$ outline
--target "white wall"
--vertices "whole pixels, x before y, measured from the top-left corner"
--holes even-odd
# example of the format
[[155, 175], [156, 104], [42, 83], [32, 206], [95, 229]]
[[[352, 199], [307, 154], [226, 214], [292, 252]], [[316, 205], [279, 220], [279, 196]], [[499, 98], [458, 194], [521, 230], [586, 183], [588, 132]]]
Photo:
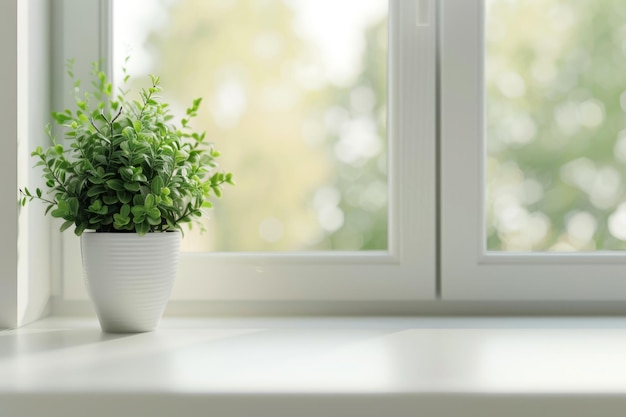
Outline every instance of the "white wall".
[[2, 92], [0, 96], [0, 126], [2, 126], [0, 138], [0, 174], [3, 178], [0, 182], [0, 194], [2, 201], [0, 205], [0, 270], [0, 327], [14, 327], [17, 323], [17, 223], [18, 210], [16, 189], [17, 185], [17, 163], [16, 159], [17, 147], [17, 63], [17, 18], [18, 0], [5, 0], [0, 2], [0, 57], [0, 88]]

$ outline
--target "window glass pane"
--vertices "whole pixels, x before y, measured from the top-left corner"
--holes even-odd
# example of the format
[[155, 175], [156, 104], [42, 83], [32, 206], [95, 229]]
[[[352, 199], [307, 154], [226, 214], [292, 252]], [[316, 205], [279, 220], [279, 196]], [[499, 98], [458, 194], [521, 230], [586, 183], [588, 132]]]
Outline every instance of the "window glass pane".
[[486, 182], [487, 194], [486, 207], [487, 249], [492, 250], [515, 251], [585, 251], [626, 249], [626, 9], [624, 1], [606, 0], [486, 0]]
[[113, 40], [115, 79], [121, 79], [120, 69], [126, 56], [131, 56], [127, 66], [135, 86], [145, 84], [149, 73], [160, 75], [164, 98], [171, 102], [175, 115], [181, 115], [193, 98], [204, 97], [200, 115], [193, 127], [207, 131], [207, 136], [222, 153], [220, 164], [225, 170], [234, 172], [237, 187], [225, 189], [224, 196], [209, 213], [205, 233], [185, 233], [184, 248], [189, 251], [381, 250], [387, 249], [386, 100], [387, 0], [337, 1], [333, 0], [115, 0], [113, 8]]

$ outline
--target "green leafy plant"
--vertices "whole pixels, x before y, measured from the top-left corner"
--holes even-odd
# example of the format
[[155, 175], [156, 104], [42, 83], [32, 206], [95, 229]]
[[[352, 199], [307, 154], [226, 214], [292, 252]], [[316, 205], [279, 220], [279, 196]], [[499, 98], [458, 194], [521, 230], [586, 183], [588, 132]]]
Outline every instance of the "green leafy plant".
[[74, 84], [76, 109], [52, 113], [53, 120], [65, 130], [66, 145], [56, 140], [49, 125], [46, 130], [52, 144], [46, 149], [39, 147], [31, 154], [39, 160], [35, 165], [42, 168], [48, 191], [37, 188], [34, 193], [26, 188], [22, 189], [21, 205], [36, 198], [47, 204], [45, 213], [64, 220], [61, 232], [73, 226], [77, 236], [88, 230], [103, 232], [135, 232], [140, 235], [177, 229], [182, 231], [181, 224], [198, 220], [204, 209], [212, 207], [210, 196], [221, 197], [223, 184], [233, 184], [232, 173], [214, 172], [217, 165], [215, 160], [220, 154], [205, 139], [205, 133], [195, 132], [188, 124], [196, 116], [202, 99], [195, 99], [178, 126], [172, 123], [174, 117], [169, 112], [169, 105], [160, 98], [159, 78], [151, 75], [151, 87], [140, 90], [138, 101], [128, 99], [126, 87], [129, 76], [124, 69], [123, 85], [114, 98], [112, 85], [97, 63], [93, 63], [93, 91], [81, 93], [79, 80], [74, 80], [73, 61], [68, 61], [67, 71]]

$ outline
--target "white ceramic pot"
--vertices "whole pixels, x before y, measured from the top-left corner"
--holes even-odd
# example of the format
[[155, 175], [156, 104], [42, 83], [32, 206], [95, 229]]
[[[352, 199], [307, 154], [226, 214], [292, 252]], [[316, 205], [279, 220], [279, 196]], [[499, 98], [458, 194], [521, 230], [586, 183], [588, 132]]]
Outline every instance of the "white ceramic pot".
[[181, 232], [149, 233], [141, 237], [134, 233], [106, 233], [86, 232], [81, 235], [81, 246], [83, 265], [87, 289], [94, 304], [102, 329], [106, 332], [118, 333], [151, 331], [157, 328], [170, 295], [177, 271], [180, 252]]

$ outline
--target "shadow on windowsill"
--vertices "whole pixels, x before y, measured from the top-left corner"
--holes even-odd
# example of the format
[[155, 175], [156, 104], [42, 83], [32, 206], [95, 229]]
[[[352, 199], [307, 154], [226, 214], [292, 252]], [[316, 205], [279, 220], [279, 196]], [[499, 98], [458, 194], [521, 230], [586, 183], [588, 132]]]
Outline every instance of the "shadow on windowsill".
[[63, 329], [56, 330], [44, 329], [31, 329], [27, 331], [11, 332], [0, 331], [0, 360], [6, 358], [29, 355], [44, 352], [49, 352], [55, 350], [69, 349], [82, 346], [110, 341], [117, 339], [134, 336], [134, 334], [114, 334], [104, 333], [99, 329], [94, 328], [92, 329], [75, 329], [71, 330]]

